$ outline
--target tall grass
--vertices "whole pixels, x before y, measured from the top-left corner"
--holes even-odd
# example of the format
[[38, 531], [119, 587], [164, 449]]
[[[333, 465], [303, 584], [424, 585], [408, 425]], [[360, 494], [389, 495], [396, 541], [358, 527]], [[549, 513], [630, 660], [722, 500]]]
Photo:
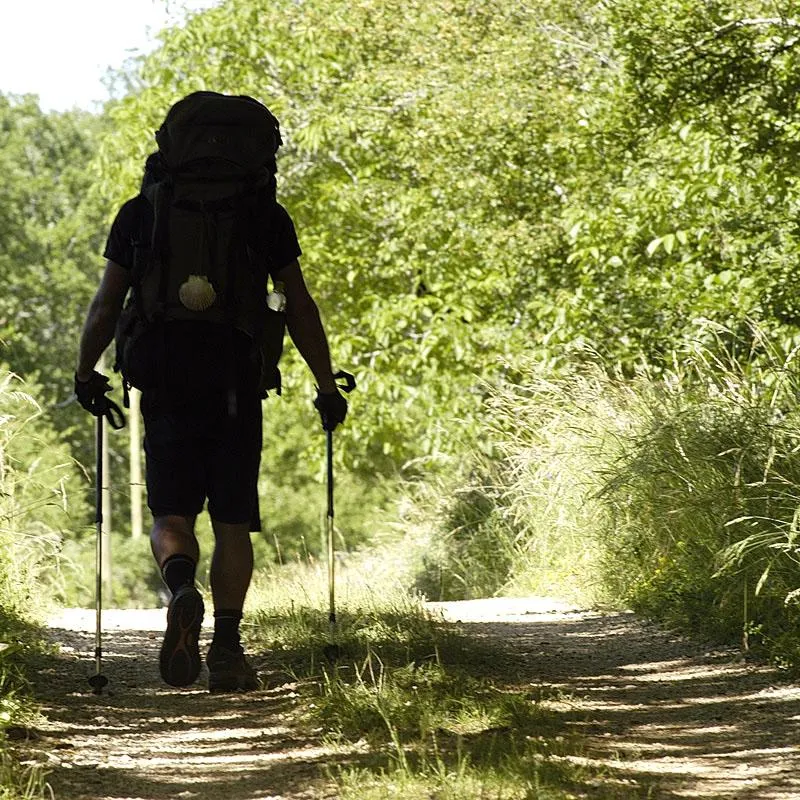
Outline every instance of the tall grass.
[[72, 524], [69, 497], [80, 496], [77, 471], [66, 450], [42, 421], [42, 411], [35, 398], [36, 386], [23, 386], [20, 380], [7, 370], [0, 370], [0, 798], [34, 798], [43, 796], [47, 788], [41, 770], [21, 767], [7, 745], [5, 732], [13, 726], [26, 726], [30, 721], [33, 710], [26, 693], [25, 662], [28, 655], [42, 645], [36, 623], [37, 615], [50, 605], [57, 560], [63, 538], [62, 532]]
[[24, 386], [13, 373], [0, 369], [0, 599], [0, 608], [6, 615], [25, 616], [38, 607], [45, 598], [42, 592], [36, 590], [42, 580], [49, 579], [63, 539], [62, 533], [72, 525], [70, 498], [78, 494], [78, 471], [65, 448], [42, 422], [42, 411], [34, 396], [36, 386]]
[[434, 658], [436, 643], [445, 635], [424, 608], [422, 597], [406, 588], [409, 578], [402, 556], [390, 548], [377, 547], [357, 555], [337, 554], [335, 586], [336, 626], [329, 623], [329, 584], [326, 564], [310, 556], [306, 560], [262, 569], [256, 572], [248, 597], [245, 618], [245, 632], [255, 647], [274, 652], [274, 662], [289, 671], [297, 670], [304, 674], [316, 674], [325, 661], [324, 649], [334, 643], [344, 656], [357, 658], [372, 648], [397, 661]]
[[37, 764], [22, 765], [10, 745], [5, 732], [12, 727], [24, 727], [32, 723], [35, 717], [35, 711], [25, 693], [25, 680], [20, 669], [18, 656], [24, 647], [3, 643], [0, 653], [0, 800], [35, 800], [39, 798], [52, 796], [42, 767]]
[[799, 664], [800, 650], [796, 590], [799, 585], [796, 519], [800, 496], [800, 415], [797, 408], [798, 391], [797, 348], [786, 351], [754, 326], [738, 337], [718, 327], [709, 342], [687, 349], [682, 359], [658, 381], [649, 380], [637, 390], [636, 425], [620, 444], [619, 457], [603, 471], [604, 484], [598, 496], [608, 516], [600, 537], [606, 559], [605, 579], [615, 595], [654, 617], [751, 647], [757, 646], [784, 664]]
[[695, 341], [660, 369], [644, 368], [634, 376], [621, 376], [591, 358], [557, 376], [533, 363], [520, 367], [515, 380], [489, 390], [484, 413], [485, 439], [446, 481], [416, 493], [405, 522], [423, 535], [417, 585], [429, 596], [446, 599], [490, 594], [551, 593], [597, 603], [631, 607], [654, 618], [720, 639], [759, 649], [785, 664], [800, 664], [800, 572], [800, 513], [800, 379], [797, 350], [779, 343], [753, 325], [737, 332], [707, 325]]
[[607, 391], [610, 384], [602, 372], [559, 379], [551, 376], [548, 369], [532, 362], [518, 381], [488, 388], [483, 415], [483, 437], [449, 475], [434, 483], [410, 487], [410, 500], [405, 504], [402, 525], [413, 534], [418, 561], [415, 584], [428, 599], [449, 600], [513, 594], [554, 594], [588, 604], [596, 603], [605, 592], [596, 574], [600, 550], [593, 532], [600, 509], [593, 496], [599, 490], [598, 467], [613, 458], [620, 421], [616, 399]]

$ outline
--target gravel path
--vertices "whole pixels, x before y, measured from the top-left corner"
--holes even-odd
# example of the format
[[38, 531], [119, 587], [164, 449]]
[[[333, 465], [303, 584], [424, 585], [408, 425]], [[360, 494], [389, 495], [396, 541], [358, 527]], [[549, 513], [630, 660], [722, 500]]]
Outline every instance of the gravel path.
[[[255, 657], [253, 661], [271, 688], [240, 695], [209, 695], [203, 685], [205, 669], [198, 684], [188, 689], [174, 689], [162, 683], [158, 671], [158, 653], [165, 624], [165, 609], [104, 611], [103, 671], [110, 683], [100, 696], [92, 694], [87, 680], [94, 672], [95, 612], [69, 608], [50, 621], [53, 641], [59, 643], [63, 656], [61, 666], [37, 677], [35, 689], [48, 721], [37, 729], [38, 740], [32, 743], [35, 758], [45, 763], [55, 800], [162, 800], [177, 798], [212, 800], [296, 800], [308, 800], [335, 796], [321, 768], [333, 754], [301, 730], [296, 721], [297, 693], [295, 684], [269, 672], [268, 666]], [[202, 651], [210, 640], [211, 630], [204, 627]]]
[[[507, 684], [541, 687], [543, 698], [561, 692], [561, 699], [544, 701], [561, 716], [566, 731], [578, 732], [586, 744], [585, 756], [570, 759], [600, 768], [608, 777], [600, 793], [588, 792], [591, 797], [710, 798], [717, 800], [796, 800], [800, 799], [800, 687], [773, 668], [745, 663], [737, 650], [709, 649], [645, 623], [631, 613], [605, 614], [572, 610], [561, 604], [538, 600], [507, 601], [500, 599], [446, 605], [446, 617], [464, 622], [472, 635], [487, 640], [490, 651], [506, 654], [487, 665], [484, 673]], [[644, 796], [640, 787], [651, 787]]]
[[[540, 693], [567, 735], [575, 732], [586, 743], [581, 756], [564, 757], [604, 768], [603, 787], [576, 787], [576, 796], [612, 798], [642, 797], [642, 786], [650, 787], [650, 798], [729, 798], [737, 800], [789, 800], [800, 796], [800, 688], [769, 668], [745, 664], [734, 651], [709, 650], [646, 624], [630, 614], [601, 614], [576, 610], [544, 598], [430, 604], [448, 619], [459, 620], [488, 656], [477, 668], [500, 685]], [[35, 689], [47, 717], [25, 744], [33, 760], [45, 764], [56, 800], [162, 800], [166, 798], [202, 798], [208, 800], [320, 800], [337, 796], [324, 767], [351, 763], [357, 753], [323, 747], [322, 732], [309, 732], [297, 723], [297, 687], [269, 671], [269, 658], [255, 659], [270, 688], [242, 696], [209, 695], [200, 687], [175, 691], [159, 682], [157, 654], [164, 625], [164, 610], [109, 611], [104, 614], [104, 671], [111, 683], [102, 696], [91, 695], [86, 678], [93, 672], [94, 612], [71, 610], [50, 621], [53, 639], [61, 646], [60, 662], [36, 676]]]

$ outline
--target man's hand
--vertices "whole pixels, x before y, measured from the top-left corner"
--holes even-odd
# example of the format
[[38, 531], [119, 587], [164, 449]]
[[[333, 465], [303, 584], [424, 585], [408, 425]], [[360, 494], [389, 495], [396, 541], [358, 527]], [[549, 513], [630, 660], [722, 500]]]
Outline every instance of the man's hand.
[[325, 431], [332, 431], [345, 420], [347, 414], [348, 404], [346, 398], [337, 390], [330, 393], [323, 393], [318, 390], [314, 405], [320, 415], [322, 426]]
[[77, 373], [75, 374], [74, 389], [76, 397], [83, 408], [95, 416], [100, 416], [106, 413], [110, 400], [104, 396], [112, 390], [109, 378], [94, 370], [86, 381], [79, 380]]

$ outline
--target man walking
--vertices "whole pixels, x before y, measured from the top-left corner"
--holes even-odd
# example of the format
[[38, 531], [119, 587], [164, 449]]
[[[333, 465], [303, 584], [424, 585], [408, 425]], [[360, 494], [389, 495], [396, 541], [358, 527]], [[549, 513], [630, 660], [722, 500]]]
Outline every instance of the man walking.
[[[190, 686], [202, 669], [198, 640], [204, 613], [203, 600], [194, 583], [200, 548], [193, 528], [206, 500], [215, 539], [209, 577], [214, 610], [214, 636], [206, 659], [211, 692], [257, 689], [257, 677], [240, 644], [239, 627], [254, 564], [250, 532], [258, 515], [257, 484], [262, 438], [261, 402], [264, 378], [257, 352], [267, 301], [267, 277], [282, 289], [287, 331], [317, 382], [316, 406], [325, 430], [332, 430], [346, 418], [347, 403], [335, 384], [327, 340], [316, 303], [307, 288], [298, 259], [300, 250], [291, 218], [274, 198], [275, 154], [281, 143], [277, 120], [253, 99], [199, 91], [174, 104], [157, 135], [159, 153], [151, 156], [141, 193], [120, 207], [105, 247], [106, 266], [83, 327], [75, 376], [75, 392], [83, 407], [97, 415], [111, 384], [94, 367], [116, 333], [123, 377], [142, 390], [148, 505], [153, 515], [152, 552], [171, 595], [160, 659], [161, 676], [170, 686]], [[125, 297], [140, 329], [119, 343]]]

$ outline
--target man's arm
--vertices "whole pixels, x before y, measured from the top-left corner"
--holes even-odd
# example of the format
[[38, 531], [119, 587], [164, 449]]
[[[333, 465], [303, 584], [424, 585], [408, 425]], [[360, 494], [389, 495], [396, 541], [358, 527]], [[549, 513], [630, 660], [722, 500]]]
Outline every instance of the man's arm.
[[90, 305], [81, 335], [76, 373], [76, 378], [80, 381], [84, 382], [89, 380], [100, 357], [114, 337], [115, 329], [130, 282], [130, 271], [108, 259], [100, 285]]
[[320, 393], [325, 394], [337, 393], [337, 388], [334, 380], [327, 338], [321, 320], [318, 308], [305, 283], [299, 263], [296, 259], [276, 273], [275, 279], [283, 282], [286, 302], [287, 327], [292, 340], [313, 374]]

